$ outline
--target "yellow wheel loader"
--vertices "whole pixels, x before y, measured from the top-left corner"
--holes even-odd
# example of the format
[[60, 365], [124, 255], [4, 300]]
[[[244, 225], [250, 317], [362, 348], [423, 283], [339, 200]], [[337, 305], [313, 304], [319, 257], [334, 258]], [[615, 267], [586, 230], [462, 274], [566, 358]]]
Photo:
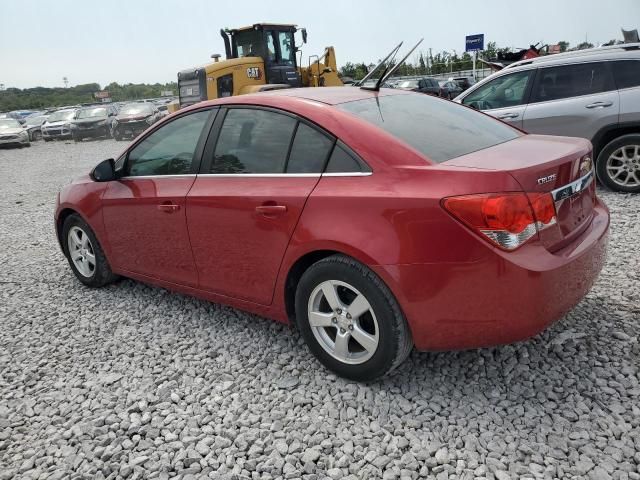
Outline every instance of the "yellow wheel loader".
[[306, 68], [302, 66], [302, 51], [296, 47], [295, 37], [296, 31], [301, 33], [302, 43], [306, 43], [307, 35], [305, 28], [298, 29], [295, 25], [259, 23], [248, 27], [220, 31], [225, 47], [226, 60], [221, 60], [219, 55], [212, 55], [213, 62], [203, 66], [185, 70], [178, 73], [179, 104], [169, 105], [170, 111], [205, 100], [276, 89], [298, 87], [339, 86], [344, 85], [338, 76], [334, 48], [328, 46], [322, 56], [316, 55], [309, 57]]

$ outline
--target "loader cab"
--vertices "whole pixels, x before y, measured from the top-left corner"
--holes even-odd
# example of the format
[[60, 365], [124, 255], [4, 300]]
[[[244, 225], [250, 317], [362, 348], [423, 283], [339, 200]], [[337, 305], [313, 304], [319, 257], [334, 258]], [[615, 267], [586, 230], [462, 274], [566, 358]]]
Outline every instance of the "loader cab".
[[[260, 57], [264, 60], [264, 69], [265, 83], [272, 84], [287, 84], [293, 87], [301, 87], [301, 79], [297, 68], [295, 39], [294, 35], [297, 29], [295, 25], [267, 24], [256, 24], [250, 27], [226, 31], [230, 37], [230, 52], [227, 52], [227, 58]], [[253, 74], [258, 75], [264, 74], [257, 69]], [[307, 36], [303, 32], [303, 38]]]

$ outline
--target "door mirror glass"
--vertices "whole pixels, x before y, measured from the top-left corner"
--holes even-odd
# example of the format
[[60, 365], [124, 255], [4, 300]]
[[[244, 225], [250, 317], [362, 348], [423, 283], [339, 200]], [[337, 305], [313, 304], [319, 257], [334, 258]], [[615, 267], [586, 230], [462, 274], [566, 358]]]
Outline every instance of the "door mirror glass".
[[116, 180], [115, 163], [113, 158], [109, 158], [101, 162], [95, 167], [91, 173], [91, 177], [98, 182], [104, 182]]

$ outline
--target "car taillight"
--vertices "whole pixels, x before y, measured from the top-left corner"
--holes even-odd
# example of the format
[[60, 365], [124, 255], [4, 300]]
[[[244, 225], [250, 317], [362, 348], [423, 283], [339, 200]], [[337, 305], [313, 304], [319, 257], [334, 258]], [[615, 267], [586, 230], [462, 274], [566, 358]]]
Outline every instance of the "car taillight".
[[456, 218], [486, 239], [501, 248], [508, 250], [514, 250], [523, 244], [542, 230], [556, 223], [556, 215], [555, 206], [550, 193], [488, 193], [445, 198], [442, 203], [445, 209]]

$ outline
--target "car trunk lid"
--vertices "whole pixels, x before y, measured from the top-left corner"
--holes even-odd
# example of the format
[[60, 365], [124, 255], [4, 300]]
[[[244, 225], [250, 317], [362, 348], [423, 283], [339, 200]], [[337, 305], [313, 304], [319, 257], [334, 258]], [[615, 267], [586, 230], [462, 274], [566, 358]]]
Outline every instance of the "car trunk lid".
[[553, 197], [556, 213], [555, 223], [540, 229], [540, 240], [551, 251], [557, 250], [569, 243], [587, 227], [592, 220], [595, 194], [595, 180], [591, 157], [591, 144], [583, 139], [549, 136], [525, 135], [517, 139], [446, 161], [444, 165], [502, 171], [507, 171], [527, 193], [548, 193]]

